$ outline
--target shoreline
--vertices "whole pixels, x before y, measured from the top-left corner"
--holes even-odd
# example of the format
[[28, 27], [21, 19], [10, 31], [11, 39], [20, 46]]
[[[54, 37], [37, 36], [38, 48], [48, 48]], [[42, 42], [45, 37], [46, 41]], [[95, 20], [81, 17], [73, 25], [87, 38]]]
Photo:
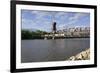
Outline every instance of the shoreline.
[[[63, 37], [58, 38], [57, 36], [55, 39], [69, 39], [80, 38], [91, 38], [89, 37], [66, 37], [68, 38], [65, 37], [61, 38]], [[43, 39], [44, 41], [44, 38], [39, 38], [37, 39], [21, 39], [24, 40], [37, 40], [40, 39], [38, 40]], [[47, 38], [47, 40], [53, 39], [51, 38]]]
[[90, 60], [90, 48], [86, 50], [79, 53], [74, 56], [71, 56], [68, 60], [72, 61], [79, 60]]

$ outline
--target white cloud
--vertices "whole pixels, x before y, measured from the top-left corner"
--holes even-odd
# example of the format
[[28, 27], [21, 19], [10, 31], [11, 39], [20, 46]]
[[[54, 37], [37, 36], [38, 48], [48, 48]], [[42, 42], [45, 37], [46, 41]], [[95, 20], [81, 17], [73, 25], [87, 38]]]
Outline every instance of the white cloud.
[[82, 17], [86, 15], [86, 13], [75, 13], [74, 16], [70, 17], [69, 20], [77, 20]]
[[59, 20], [64, 21], [68, 19], [68, 13], [66, 12], [57, 12], [55, 15], [56, 20], [57, 19], [61, 19]]
[[24, 19], [23, 17], [22, 22], [22, 28], [25, 29], [37, 29], [46, 31], [50, 31], [52, 27], [51, 24], [52, 23], [47, 21], [43, 22], [41, 20], [37, 21], [28, 19]]
[[[31, 11], [31, 13], [36, 15], [37, 16], [36, 19], [38, 20], [42, 19], [40, 20], [50, 20], [55, 21], [55, 19], [57, 19], [64, 20], [68, 18], [67, 14], [69, 13], [65, 12], [57, 12], [51, 11], [53, 12], [47, 11]], [[52, 19], [43, 18], [46, 16], [47, 16], [51, 18]]]
[[69, 26], [66, 24], [62, 24], [57, 27], [59, 31], [60, 30], [67, 28]]
[[[22, 22], [24, 25], [23, 26], [27, 28], [34, 28], [38, 29], [39, 28], [41, 30], [47, 30], [48, 31], [49, 29], [49, 32], [52, 28], [52, 22], [56, 20], [53, 20], [57, 18], [58, 18], [57, 21], [59, 25], [57, 25], [57, 27], [59, 30], [62, 29], [67, 28], [69, 26], [74, 26], [75, 25], [76, 26], [75, 22], [76, 24], [77, 20], [78, 22], [80, 18], [86, 15], [86, 13], [72, 13], [72, 14], [71, 16], [71, 12], [51, 12], [50, 14], [50, 11], [30, 11], [31, 13], [32, 15], [33, 13], [34, 19], [24, 19], [23, 17]], [[50, 17], [50, 18], [46, 18], [46, 17]], [[55, 18], [53, 19], [52, 20], [53, 17]], [[30, 25], [30, 26], [27, 25], [31, 24]]]
[[43, 19], [44, 16], [51, 16], [50, 12], [46, 11], [31, 11], [31, 13], [36, 15], [36, 19]]

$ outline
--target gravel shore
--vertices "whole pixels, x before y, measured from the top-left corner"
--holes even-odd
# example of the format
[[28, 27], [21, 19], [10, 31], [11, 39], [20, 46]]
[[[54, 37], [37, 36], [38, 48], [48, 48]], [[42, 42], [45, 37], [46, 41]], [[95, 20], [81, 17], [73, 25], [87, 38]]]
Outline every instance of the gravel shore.
[[74, 56], [72, 56], [67, 60], [74, 60], [72, 61], [77, 60], [89, 60], [90, 58], [90, 49], [86, 49], [88, 50], [83, 51], [80, 53]]

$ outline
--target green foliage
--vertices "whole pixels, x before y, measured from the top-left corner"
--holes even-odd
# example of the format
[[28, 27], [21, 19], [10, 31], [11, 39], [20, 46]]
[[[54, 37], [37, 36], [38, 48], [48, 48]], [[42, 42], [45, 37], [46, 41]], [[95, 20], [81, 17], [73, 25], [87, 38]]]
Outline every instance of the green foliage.
[[35, 31], [23, 30], [21, 32], [21, 38], [24, 39], [40, 39], [44, 37], [40, 36], [48, 33], [47, 32], [38, 30]]

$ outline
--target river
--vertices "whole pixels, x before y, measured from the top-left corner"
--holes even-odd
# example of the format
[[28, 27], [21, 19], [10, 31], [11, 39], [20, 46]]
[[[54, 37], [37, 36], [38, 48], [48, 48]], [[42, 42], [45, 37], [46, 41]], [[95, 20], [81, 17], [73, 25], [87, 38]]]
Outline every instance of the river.
[[21, 45], [21, 61], [22, 63], [33, 62], [40, 62], [55, 61], [62, 61], [66, 60], [71, 56], [75, 55], [82, 51], [87, 49], [90, 48], [90, 38], [70, 38], [66, 39], [59, 39], [51, 40], [53, 39], [45, 40], [41, 39], [29, 40], [22, 40], [21, 43], [22, 47]]

